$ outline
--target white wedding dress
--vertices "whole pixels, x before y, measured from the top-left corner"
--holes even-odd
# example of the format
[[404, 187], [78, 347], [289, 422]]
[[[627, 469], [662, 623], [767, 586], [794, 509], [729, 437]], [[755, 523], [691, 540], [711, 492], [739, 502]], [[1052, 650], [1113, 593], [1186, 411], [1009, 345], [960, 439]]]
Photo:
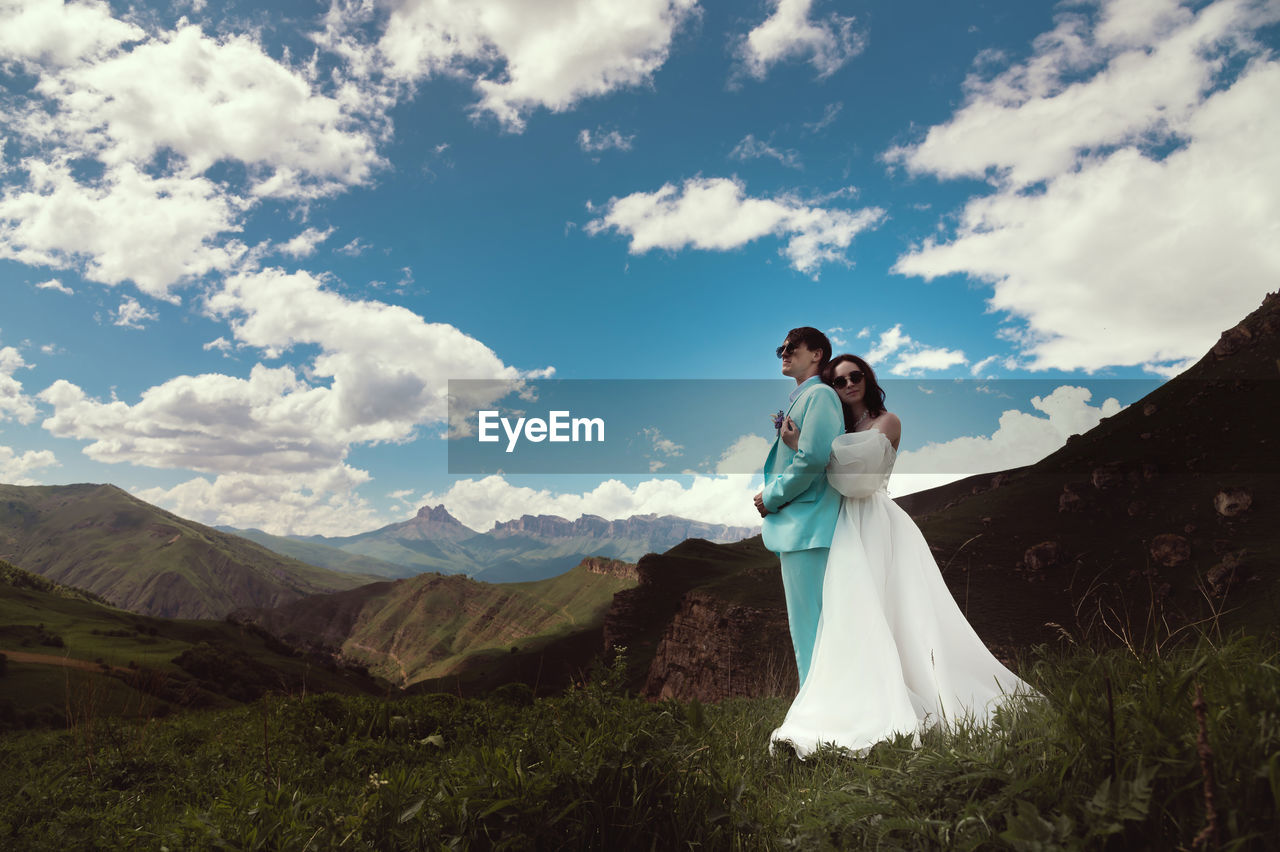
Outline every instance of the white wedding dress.
[[966, 620], [947, 587], [925, 539], [908, 514], [888, 497], [887, 482], [897, 454], [886, 435], [873, 428], [836, 437], [827, 471], [829, 482], [844, 495], [825, 573], [822, 610], [809, 674], [770, 744], [788, 742], [802, 759], [823, 744], [834, 744], [862, 756], [876, 743], [900, 734], [913, 735], [936, 724], [968, 717], [985, 725], [1000, 702], [1013, 693], [1035, 694], [1030, 688], [994, 658]]

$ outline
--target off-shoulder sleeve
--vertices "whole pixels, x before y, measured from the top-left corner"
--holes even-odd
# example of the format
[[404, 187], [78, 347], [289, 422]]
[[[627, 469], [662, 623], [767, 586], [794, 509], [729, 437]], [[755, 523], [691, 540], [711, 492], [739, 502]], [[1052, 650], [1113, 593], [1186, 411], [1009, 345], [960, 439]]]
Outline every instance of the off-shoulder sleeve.
[[875, 429], [841, 435], [833, 441], [827, 474], [830, 484], [844, 496], [852, 498], [863, 498], [871, 496], [884, 485], [892, 468], [895, 453], [887, 436]]

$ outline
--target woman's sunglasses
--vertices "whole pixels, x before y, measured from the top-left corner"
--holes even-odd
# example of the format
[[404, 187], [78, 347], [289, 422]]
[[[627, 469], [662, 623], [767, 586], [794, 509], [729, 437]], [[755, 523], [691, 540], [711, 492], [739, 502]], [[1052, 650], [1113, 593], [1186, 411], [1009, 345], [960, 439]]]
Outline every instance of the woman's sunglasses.
[[851, 386], [857, 384], [862, 381], [864, 377], [864, 372], [857, 370], [853, 370], [845, 376], [837, 376], [833, 378], [831, 384], [836, 389], [843, 389], [847, 384]]

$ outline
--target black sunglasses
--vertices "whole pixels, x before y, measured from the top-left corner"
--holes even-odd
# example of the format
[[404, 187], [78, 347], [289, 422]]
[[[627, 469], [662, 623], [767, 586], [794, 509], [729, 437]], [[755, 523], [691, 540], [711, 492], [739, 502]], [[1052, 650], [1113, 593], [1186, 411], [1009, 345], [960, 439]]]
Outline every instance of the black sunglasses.
[[845, 376], [837, 376], [832, 379], [831, 385], [836, 389], [843, 389], [847, 384], [852, 386], [862, 381], [864, 377], [864, 373], [859, 370], [853, 370]]
[[776, 356], [781, 359], [785, 355], [791, 355], [803, 344], [799, 342], [790, 342], [778, 347], [775, 351]]

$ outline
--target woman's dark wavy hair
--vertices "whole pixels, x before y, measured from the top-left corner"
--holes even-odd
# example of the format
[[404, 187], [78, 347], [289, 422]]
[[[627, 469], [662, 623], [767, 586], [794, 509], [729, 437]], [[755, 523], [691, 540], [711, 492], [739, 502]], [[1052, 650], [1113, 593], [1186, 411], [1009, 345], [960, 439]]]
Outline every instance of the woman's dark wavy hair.
[[[885, 391], [877, 382], [874, 372], [864, 359], [855, 355], [845, 353], [832, 358], [820, 373], [821, 381], [830, 386], [835, 376], [835, 370], [841, 363], [854, 363], [865, 375], [865, 389], [863, 398], [872, 418], [876, 418], [885, 411]], [[854, 418], [848, 406], [842, 401], [846, 431], [851, 431], [854, 426]]]

